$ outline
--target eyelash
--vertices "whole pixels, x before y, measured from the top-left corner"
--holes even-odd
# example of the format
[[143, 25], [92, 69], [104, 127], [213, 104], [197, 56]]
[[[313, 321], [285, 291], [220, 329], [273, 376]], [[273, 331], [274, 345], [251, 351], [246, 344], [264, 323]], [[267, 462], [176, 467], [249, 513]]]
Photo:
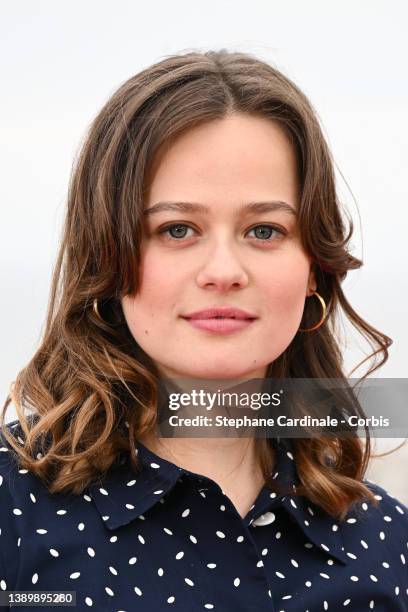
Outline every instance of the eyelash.
[[[286, 232], [273, 224], [258, 224], [254, 226], [248, 230], [249, 232], [254, 230], [259, 227], [266, 227], [273, 230], [282, 236], [284, 236]], [[195, 230], [189, 225], [185, 223], [174, 223], [160, 229], [157, 233], [160, 235], [163, 235], [171, 229], [175, 227], [185, 227]], [[176, 242], [181, 242], [185, 240], [185, 236], [180, 238], [176, 238], [172, 236], [168, 236], [169, 239]], [[270, 237], [266, 239], [258, 238], [255, 237], [255, 240], [266, 243], [274, 240]]]

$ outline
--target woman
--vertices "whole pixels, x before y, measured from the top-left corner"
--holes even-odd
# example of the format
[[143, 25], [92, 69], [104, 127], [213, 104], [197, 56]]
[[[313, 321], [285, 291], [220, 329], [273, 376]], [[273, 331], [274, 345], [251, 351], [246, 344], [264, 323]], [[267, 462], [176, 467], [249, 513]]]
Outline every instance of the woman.
[[[63, 238], [53, 281], [45, 334], [39, 349], [16, 380], [4, 407], [0, 460], [0, 591], [73, 592], [77, 609], [158, 611], [167, 609], [232, 611], [309, 610], [408, 610], [407, 508], [383, 489], [364, 479], [371, 446], [359, 438], [321, 435], [295, 439], [240, 437], [160, 437], [158, 430], [158, 384], [160, 380], [240, 381], [269, 378], [345, 378], [336, 324], [340, 311], [370, 340], [382, 359], [366, 376], [386, 361], [391, 339], [373, 328], [352, 309], [340, 287], [348, 271], [363, 265], [346, 250], [353, 229], [346, 233], [336, 194], [331, 157], [312, 106], [295, 85], [277, 70], [251, 56], [223, 51], [170, 56], [126, 81], [111, 97], [92, 124], [72, 176]], [[18, 420], [5, 425], [4, 416], [9, 401], [15, 402]]]

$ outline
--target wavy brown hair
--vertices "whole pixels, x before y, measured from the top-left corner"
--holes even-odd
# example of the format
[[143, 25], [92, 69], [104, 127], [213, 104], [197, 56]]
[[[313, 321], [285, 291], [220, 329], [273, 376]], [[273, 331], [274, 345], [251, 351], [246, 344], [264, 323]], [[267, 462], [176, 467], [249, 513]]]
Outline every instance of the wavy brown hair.
[[[313, 106], [295, 84], [274, 67], [250, 55], [222, 50], [171, 55], [130, 78], [111, 96], [90, 126], [71, 174], [65, 222], [57, 261], [54, 269], [46, 323], [38, 350], [13, 382], [1, 414], [4, 437], [15, 450], [21, 465], [45, 481], [50, 492], [79, 493], [115, 463], [122, 453], [127, 453], [136, 472], [139, 468], [134, 442], [141, 436], [153, 430], [156, 424], [158, 371], [154, 363], [137, 344], [127, 326], [119, 300], [138, 291], [143, 204], [153, 160], [160, 146], [192, 127], [236, 112], [265, 117], [279, 124], [290, 139], [296, 152], [301, 189], [298, 217], [300, 236], [306, 252], [311, 255], [319, 291], [328, 306], [325, 323], [311, 333], [297, 333], [287, 349], [268, 367], [268, 378], [345, 378], [337, 323], [342, 313], [366, 339], [373, 351], [361, 363], [372, 357], [374, 362], [363, 378], [385, 363], [392, 340], [361, 318], [347, 300], [340, 285], [348, 273], [363, 264], [347, 250], [354, 225], [349, 217], [347, 233], [335, 187], [334, 164]], [[343, 519], [352, 504], [364, 498], [376, 503], [369, 487], [363, 481], [370, 454], [369, 433], [364, 442], [358, 437], [318, 437], [293, 439], [295, 458], [300, 479], [297, 495], [304, 495], [333, 516]], [[274, 490], [277, 485], [266, 469], [271, 439], [256, 439], [267, 486]], [[301, 328], [313, 326], [322, 314], [315, 298], [306, 301]], [[15, 404], [21, 433], [18, 439], [4, 427], [7, 407], [11, 400]], [[101, 320], [92, 309], [93, 298], [98, 298]]]

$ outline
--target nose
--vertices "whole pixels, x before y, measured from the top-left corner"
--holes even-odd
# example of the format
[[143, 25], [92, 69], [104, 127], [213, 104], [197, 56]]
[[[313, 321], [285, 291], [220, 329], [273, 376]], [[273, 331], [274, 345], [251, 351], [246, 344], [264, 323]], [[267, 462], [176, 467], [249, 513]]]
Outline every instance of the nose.
[[211, 252], [207, 253], [205, 263], [201, 266], [196, 278], [197, 285], [202, 288], [224, 292], [234, 289], [244, 288], [248, 283], [248, 275], [238, 257], [231, 244], [228, 244], [227, 241], [223, 241], [211, 248]]

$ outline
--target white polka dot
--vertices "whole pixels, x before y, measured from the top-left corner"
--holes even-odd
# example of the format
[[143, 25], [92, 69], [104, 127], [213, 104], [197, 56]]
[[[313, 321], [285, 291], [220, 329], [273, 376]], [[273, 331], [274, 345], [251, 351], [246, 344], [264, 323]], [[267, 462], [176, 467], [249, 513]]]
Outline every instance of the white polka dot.
[[256, 526], [264, 526], [273, 523], [275, 520], [275, 514], [272, 512], [265, 512], [267, 513], [261, 515], [257, 518], [254, 520], [252, 524]]

